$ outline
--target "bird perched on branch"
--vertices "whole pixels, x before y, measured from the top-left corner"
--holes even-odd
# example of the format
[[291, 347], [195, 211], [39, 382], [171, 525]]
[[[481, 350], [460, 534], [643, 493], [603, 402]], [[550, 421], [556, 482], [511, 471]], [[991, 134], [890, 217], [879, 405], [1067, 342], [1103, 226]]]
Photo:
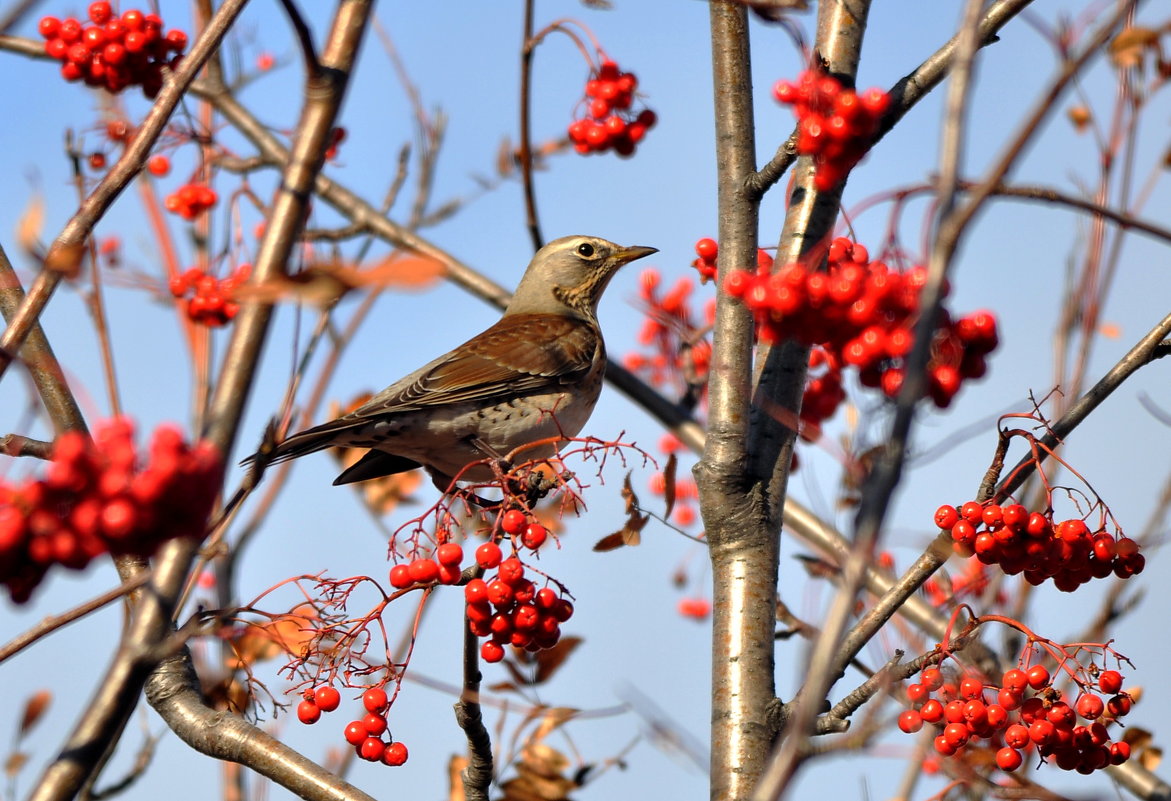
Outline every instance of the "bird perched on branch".
[[[590, 415], [599, 396], [606, 365], [604, 342], [596, 316], [598, 301], [613, 275], [624, 264], [657, 252], [653, 247], [623, 247], [598, 237], [568, 236], [551, 242], [536, 252], [501, 319], [491, 327], [379, 392], [359, 408], [334, 420], [289, 436], [263, 457], [265, 463], [284, 461], [335, 446], [372, 449], [334, 481], [335, 486], [425, 467], [439, 488], [448, 489], [454, 480], [487, 481], [495, 476], [487, 464], [464, 469], [474, 462], [504, 456], [521, 446], [549, 438], [576, 436]], [[552, 446], [523, 453], [526, 459], [547, 457], [555, 450]]]

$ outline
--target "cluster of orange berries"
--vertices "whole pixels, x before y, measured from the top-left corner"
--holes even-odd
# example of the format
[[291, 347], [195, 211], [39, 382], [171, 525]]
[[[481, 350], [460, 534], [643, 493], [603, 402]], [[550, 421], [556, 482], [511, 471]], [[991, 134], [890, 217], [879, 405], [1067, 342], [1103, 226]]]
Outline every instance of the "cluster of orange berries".
[[218, 194], [210, 186], [200, 183], [187, 183], [164, 198], [164, 206], [168, 211], [178, 215], [187, 220], [192, 220], [213, 206], [218, 202]]
[[250, 275], [251, 265], [243, 262], [229, 277], [218, 279], [198, 268], [192, 268], [172, 278], [169, 283], [170, 292], [177, 299], [186, 299], [186, 314], [192, 322], [212, 328], [222, 327], [232, 320], [238, 312], [240, 305], [231, 299], [233, 293]]
[[[642, 273], [640, 283], [640, 298], [645, 305], [644, 321], [637, 338], [640, 345], [653, 349], [652, 355], [635, 352], [628, 353], [623, 361], [627, 369], [640, 374], [652, 385], [661, 386], [671, 378], [683, 378], [682, 385], [697, 386], [705, 383], [711, 360], [711, 342], [701, 335], [689, 300], [695, 285], [689, 280], [681, 277], [667, 292], [660, 294], [661, 275], [657, 269], [648, 269]], [[703, 310], [703, 318], [709, 326], [714, 319], [715, 303], [714, 298], [706, 303]]]
[[637, 79], [633, 73], [622, 72], [614, 61], [604, 60], [587, 81], [585, 87], [586, 115], [573, 121], [568, 127], [568, 136], [578, 154], [602, 153], [612, 149], [619, 155], [625, 157], [632, 155], [638, 144], [657, 120], [655, 112], [646, 107], [636, 114], [631, 111]]
[[978, 677], [966, 675], [957, 683], [948, 680], [937, 666], [923, 669], [919, 683], [908, 685], [906, 695], [913, 706], [899, 714], [898, 727], [907, 734], [920, 731], [925, 723], [937, 726], [940, 733], [934, 739], [934, 749], [944, 757], [956, 756], [982, 739], [995, 751], [995, 763], [1000, 769], [1011, 773], [1023, 765], [1026, 753], [1035, 749], [1042, 761], [1051, 760], [1060, 768], [1086, 774], [1129, 760], [1131, 749], [1126, 741], [1111, 742], [1107, 726], [1129, 713], [1133, 702], [1131, 696], [1122, 690], [1123, 678], [1117, 671], [1091, 669], [1099, 695], [1091, 683], [1075, 676], [1081, 694], [1071, 706], [1053, 686], [1049, 671], [1041, 664], [1022, 669], [1016, 667], [1003, 674], [1001, 687], [986, 687]]
[[1059, 590], [1071, 592], [1094, 578], [1104, 578], [1112, 574], [1125, 579], [1142, 572], [1145, 566], [1145, 559], [1134, 540], [1121, 536], [1117, 539], [1102, 528], [1092, 532], [1083, 519], [1072, 519], [1054, 522], [1052, 510], [1031, 512], [1021, 504], [1002, 505], [970, 501], [959, 507], [944, 504], [935, 512], [934, 521], [939, 528], [950, 531], [955, 552], [964, 557], [975, 557], [984, 564], [997, 564], [1008, 575], [1022, 574], [1030, 584], [1038, 585], [1051, 578]]
[[100, 0], [88, 6], [89, 26], [72, 17], [60, 18], [45, 15], [39, 22], [38, 29], [45, 41], [45, 53], [62, 63], [61, 74], [68, 81], [84, 81], [87, 85], [104, 88], [112, 93], [118, 93], [130, 86], [141, 85], [147, 98], [155, 97], [162, 85], [162, 67], [167, 66], [174, 69], [187, 45], [187, 34], [175, 28], [163, 34], [163, 22], [158, 15], [134, 9], [125, 11], [121, 16], [115, 14], [110, 3]]
[[802, 155], [811, 156], [815, 164], [815, 184], [822, 192], [831, 189], [841, 181], [866, 153], [881, 118], [889, 106], [890, 97], [880, 89], [872, 88], [860, 95], [853, 90], [844, 88], [837, 79], [818, 71], [806, 70], [801, 73], [796, 82], [781, 80], [774, 85], [773, 94], [780, 103], [791, 106], [798, 122], [797, 151]]
[[[829, 246], [827, 272], [812, 271], [797, 263], [773, 273], [763, 270], [732, 270], [725, 280], [725, 290], [742, 300], [756, 316], [758, 333], [763, 341], [774, 342], [789, 338], [824, 349], [823, 359], [828, 372], [839, 372], [846, 366], [857, 368], [862, 385], [880, 388], [889, 397], [896, 397], [904, 379], [904, 360], [913, 347], [913, 325], [918, 317], [920, 294], [926, 282], [926, 269], [920, 266], [900, 273], [880, 261], [870, 261], [866, 247], [839, 236]], [[928, 395], [939, 408], [947, 407], [966, 379], [980, 378], [986, 371], [985, 357], [998, 345], [996, 318], [987, 311], [956, 319], [943, 311], [932, 336], [931, 357], [928, 366]]]
[[16, 485], [0, 482], [0, 580], [16, 603], [26, 602], [51, 566], [57, 563], [71, 569], [83, 569], [94, 558], [105, 553], [150, 556], [166, 539], [201, 535], [222, 477], [222, 462], [216, 450], [207, 442], [188, 447], [178, 429], [164, 425], [155, 431], [144, 466], [134, 443], [134, 425], [126, 419], [113, 419], [96, 428], [93, 440], [81, 432], [65, 432], [56, 439], [45, 477]]
[[[718, 244], [715, 239], [705, 237], [698, 240], [695, 246], [697, 257], [691, 264], [698, 271], [701, 277], [701, 283], [716, 279], [717, 271]], [[763, 249], [757, 249], [757, 271], [766, 273], [772, 269], [774, 261], [772, 256]]]
[[[400, 741], [385, 742], [381, 736], [388, 731], [387, 714], [390, 705], [387, 693], [381, 688], [373, 687], [363, 692], [362, 701], [365, 712], [362, 718], [349, 722], [344, 730], [344, 739], [353, 746], [358, 757], [367, 761], [380, 762], [389, 766], [401, 766], [408, 760], [408, 748]], [[323, 712], [331, 712], [339, 708], [341, 697], [339, 691], [327, 684], [314, 688], [306, 689], [297, 709], [298, 719], [305, 724], [312, 725], [320, 719]]]

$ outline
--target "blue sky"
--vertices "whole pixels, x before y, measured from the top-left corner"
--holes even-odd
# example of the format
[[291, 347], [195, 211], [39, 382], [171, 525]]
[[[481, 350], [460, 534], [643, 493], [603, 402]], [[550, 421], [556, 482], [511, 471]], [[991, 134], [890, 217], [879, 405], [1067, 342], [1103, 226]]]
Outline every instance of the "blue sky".
[[[633, 158], [557, 156], [536, 179], [545, 237], [584, 232], [661, 250], [650, 262], [669, 282], [689, 276], [695, 239], [715, 234], [715, 192], [707, 6], [696, 1], [667, 4], [619, 0], [608, 13], [573, 4], [537, 4], [538, 25], [572, 14], [591, 28], [614, 60], [635, 74], [659, 121]], [[926, 448], [975, 423], [983, 426], [929, 463], [914, 460], [895, 505], [886, 542], [902, 566], [928, 541], [934, 507], [971, 497], [993, 449], [993, 416], [1052, 386], [1052, 327], [1068, 264], [1084, 247], [1086, 226], [1070, 212], [1004, 201], [983, 212], [965, 243], [954, 272], [953, 310], [996, 309], [1003, 336], [988, 379], [964, 390], [950, 411], [924, 413], [915, 445]], [[595, 555], [589, 546], [621, 521], [620, 469], [588, 492], [589, 510], [541, 565], [570, 585], [579, 602], [569, 632], [587, 641], [539, 697], [544, 703], [608, 710], [635, 689], [666, 711], [686, 736], [707, 743], [708, 628], [677, 616], [671, 577], [680, 563], [702, 588], [704, 553], [663, 527], [649, 527], [640, 548]], [[514, 3], [456, 3], [440, 15], [431, 4], [385, 3], [376, 8], [428, 110], [442, 109], [449, 123], [437, 169], [434, 203], [477, 194], [476, 176], [491, 176], [502, 138], [516, 142], [521, 7]], [[5, 54], [8, 106], [24, 110], [20, 124], [0, 127], [0, 159], [10, 190], [0, 202], [0, 237], [22, 272], [32, 269], [10, 236], [34, 192], [45, 198], [47, 239], [60, 229], [76, 202], [61, 144], [68, 127], [96, 146], [97, 95], [57, 79], [54, 66]], [[333, 575], [382, 574], [383, 538], [348, 490], [328, 486], [336, 471], [330, 457], [304, 459], [255, 543], [240, 579], [243, 598], [292, 575], [327, 570]], [[1166, 477], [1171, 431], [1142, 409], [1140, 392], [1165, 403], [1166, 383], [1156, 363], [1127, 384], [1071, 440], [1067, 453], [1130, 531], [1141, 529]], [[496, 311], [449, 286], [422, 293], [385, 295], [340, 366], [329, 397], [341, 400], [381, 387], [493, 322]], [[171, 309], [137, 289], [113, 288], [108, 297], [123, 398], [144, 429], [163, 419], [190, 424], [190, 373]], [[368, 36], [341, 119], [349, 134], [329, 174], [377, 204], [393, 176], [398, 148], [413, 138], [410, 107], [374, 32]], [[13, 698], [47, 685], [59, 696], [31, 743], [36, 758], [19, 785], [23, 792], [66, 732], [112, 651], [120, 611], [110, 608], [39, 644], [0, 668]], [[1055, 70], [1051, 49], [1019, 19], [980, 56], [965, 173], [974, 177], [989, 164]], [[411, 762], [396, 771], [361, 764], [349, 776], [368, 792], [439, 796], [447, 758], [462, 747], [446, 694], [410, 683], [392, 712], [391, 729], [411, 747]], [[531, 255], [519, 185], [506, 181], [424, 235], [504, 285], [513, 286]], [[951, 36], [961, 4], [894, 1], [874, 5], [858, 85], [888, 87]], [[1116, 288], [1103, 313], [1121, 332], [1094, 347], [1089, 375], [1100, 375], [1167, 311], [1166, 250], [1134, 235], [1124, 245]], [[244, 13], [235, 42], [242, 64], [270, 51], [284, 64], [241, 94], [259, 118], [282, 132], [295, 124], [301, 76], [286, 24], [274, 4], [256, 3]], [[852, 174], [845, 206], [896, 186], [922, 181], [936, 170], [941, 96], [937, 91], [911, 113]], [[1155, 681], [1168, 657], [1162, 638], [1149, 636], [1153, 613], [1168, 604], [1165, 560], [1150, 553], [1144, 606], [1118, 628], [1116, 647], [1135, 661], [1146, 694], [1132, 722], [1154, 729], [1171, 705], [1167, 689]], [[575, 798], [630, 797], [651, 792], [687, 800], [707, 797], [706, 778], [685, 761], [643, 739], [617, 768]], [[587, 68], [567, 38], [554, 35], [535, 54], [533, 134], [538, 142], [562, 135], [580, 96]], [[108, 414], [92, 327], [76, 291], [64, 290], [44, 323], [89, 415]], [[813, 791], [887, 797], [896, 787], [912, 739], [899, 736], [873, 756], [851, 755], [809, 768], [792, 797]], [[1096, 153], [1057, 112], [1013, 177], [1071, 191], [1095, 180]], [[793, 127], [791, 113], [770, 100], [771, 83], [800, 70], [799, 58], [780, 29], [753, 26], [759, 158], [766, 160]], [[296, 343], [313, 324], [286, 305], [276, 319], [237, 455], [249, 453], [284, 392]], [[101, 565], [80, 576], [53, 575], [30, 607], [2, 606], [0, 640], [111, 585], [113, 569]], [[439, 594], [417, 645], [413, 670], [440, 681], [457, 681], [458, 594]], [[192, 797], [217, 792], [218, 767], [165, 736], [153, 770], [130, 795], [156, 798], [181, 770]], [[552, 745], [594, 762], [614, 755], [647, 727], [630, 714], [581, 720]], [[636, 303], [640, 262], [615, 278], [600, 312], [612, 356], [630, 351], [642, 319]], [[792, 494], [848, 530], [849, 514], [835, 506], [840, 466], [828, 450], [807, 450]], [[136, 192], [127, 192], [98, 229], [122, 237], [128, 271], [160, 274]], [[1100, 588], [1068, 596], [1041, 589], [1031, 622], [1055, 639], [1072, 634], [1094, 609]], [[586, 433], [610, 439], [621, 433], [653, 449], [660, 435], [649, 418], [608, 389]], [[797, 614], [814, 621], [830, 596], [826, 588], [808, 583], [792, 556], [808, 549], [786, 537], [782, 553], [782, 595]], [[1167, 98], [1157, 96], [1137, 139], [1137, 179], [1144, 182], [1166, 146]], [[276, 729], [312, 757], [340, 742], [341, 717], [308, 729], [282, 716]], [[786, 698], [801, 680], [802, 647], [791, 641], [778, 648], [778, 689]], [[0, 391], [8, 427], [22, 426], [27, 387], [13, 370]], [[1114, 94], [1111, 73], [1099, 64], [1080, 85], [1104, 115]], [[147, 709], [136, 716], [112, 774], [129, 764], [140, 727], [159, 733], [162, 722]], [[782, 193], [773, 191], [761, 215], [761, 243], [775, 244], [783, 213]], [[853, 221], [860, 242], [877, 243], [889, 221], [882, 205]], [[918, 249], [927, 204], [913, 202], [899, 225], [904, 245]], [[1059, 788], [1104, 791], [1107, 780], [1072, 778], [1044, 768], [1038, 778]], [[873, 441], [884, 429], [874, 399], [863, 396], [860, 419]], [[192, 167], [193, 148], [184, 148], [160, 191], [172, 191]], [[1039, 0], [1032, 13], [1049, 24], [1076, 5]], [[161, 2], [166, 24], [188, 26], [186, 3]], [[328, 25], [325, 3], [302, 3], [319, 38]], [[1155, 183], [1145, 214], [1170, 207], [1166, 183]], [[898, 641], [895, 635], [875, 642], [866, 659], [880, 663]], [[272, 192], [272, 174], [259, 174], [252, 183], [261, 198]], [[171, 230], [190, 258], [185, 226], [171, 219]], [[243, 140], [224, 131], [224, 143], [248, 156]], [[318, 202], [315, 225], [338, 220]], [[214, 219], [222, 243], [228, 215], [220, 208]], [[635, 467], [635, 485], [644, 487], [651, 470]], [[142, 116], [144, 104], [130, 98], [131, 115]], [[234, 179], [224, 174], [218, 187], [225, 196]], [[504, 672], [489, 667], [487, 682], [502, 680]]]

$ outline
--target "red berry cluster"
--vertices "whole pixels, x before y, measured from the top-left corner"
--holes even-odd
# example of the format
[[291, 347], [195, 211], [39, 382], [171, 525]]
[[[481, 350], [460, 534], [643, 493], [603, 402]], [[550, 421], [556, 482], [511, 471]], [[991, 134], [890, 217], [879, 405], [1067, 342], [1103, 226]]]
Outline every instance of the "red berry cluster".
[[807, 70], [800, 74], [796, 83], [782, 80], [774, 84], [773, 95], [782, 104], [791, 105], [798, 121], [797, 152], [812, 157], [815, 165], [815, 184], [822, 192], [831, 189], [841, 181], [866, 153], [879, 121], [889, 106], [889, 96], [880, 89], [872, 88], [860, 95], [851, 89], [844, 89], [838, 80], [819, 71]]
[[1047, 761], [1050, 757], [1060, 768], [1085, 774], [1125, 762], [1130, 756], [1130, 745], [1124, 741], [1112, 742], [1106, 725], [1129, 713], [1133, 699], [1122, 690], [1122, 676], [1114, 669], [1097, 673], [1096, 687], [1103, 695], [1094, 692], [1094, 686], [1079, 680], [1082, 692], [1072, 706], [1053, 688], [1049, 671], [1041, 664], [1024, 669], [1015, 668], [1003, 673], [1001, 688], [986, 687], [978, 677], [968, 675], [956, 683], [947, 681], [941, 669], [932, 666], [922, 671], [920, 681], [907, 687], [907, 698], [914, 705], [900, 714], [897, 726], [906, 733], [918, 732], [926, 722], [937, 726], [940, 732], [934, 739], [935, 750], [944, 757], [953, 757], [980, 740], [987, 740], [990, 748], [996, 749], [995, 762], [1003, 771], [1015, 771], [1023, 764], [1026, 752], [1035, 748], [1040, 759]]
[[[764, 341], [775, 342], [788, 338], [825, 348], [829, 367], [857, 367], [862, 385], [881, 388], [888, 397], [896, 397], [903, 382], [905, 358], [913, 346], [913, 326], [919, 312], [919, 297], [926, 280], [926, 269], [919, 266], [905, 272], [894, 271], [881, 261], [870, 262], [866, 247], [838, 237], [829, 246], [827, 272], [810, 271], [800, 264], [789, 265], [777, 272], [734, 270], [725, 279], [725, 290], [744, 301], [756, 316], [758, 333]], [[931, 355], [928, 367], [928, 396], [941, 408], [947, 407], [965, 379], [980, 378], [986, 371], [985, 356], [999, 344], [995, 317], [987, 311], [953, 320], [944, 310], [932, 336]]]
[[[634, 351], [624, 357], [624, 365], [633, 372], [639, 373], [655, 386], [662, 386], [670, 377], [682, 378], [681, 389], [704, 385], [711, 361], [711, 345], [696, 323], [689, 298], [694, 288], [693, 282], [681, 277], [670, 290], [660, 296], [661, 275], [657, 269], [648, 269], [641, 274], [640, 297], [645, 305], [643, 325], [638, 335], [639, 344], [654, 349], [654, 354], [649, 356]], [[713, 297], [705, 305], [703, 312], [707, 327], [714, 321], [715, 302]]]
[[[718, 243], [712, 238], [702, 238], [696, 242], [695, 248], [698, 258], [692, 262], [692, 266], [700, 273], [701, 283], [705, 283], [709, 280], [715, 280], [717, 273]], [[757, 269], [761, 272], [771, 271], [774, 261], [772, 257], [767, 251], [758, 248], [757, 255]]]
[[130, 86], [141, 85], [147, 98], [155, 97], [162, 85], [162, 68], [167, 65], [174, 70], [187, 44], [187, 34], [175, 28], [163, 34], [163, 22], [158, 15], [131, 9], [119, 16], [114, 13], [110, 3], [100, 0], [88, 6], [89, 26], [72, 17], [61, 19], [51, 16], [42, 17], [38, 26], [40, 34], [44, 37], [46, 54], [62, 63], [61, 74], [68, 81], [83, 80], [88, 86], [102, 87], [114, 94]]
[[[344, 728], [344, 739], [353, 746], [358, 757], [371, 762], [381, 762], [389, 766], [401, 766], [407, 761], [409, 754], [406, 746], [400, 741], [383, 742], [382, 735], [388, 731], [387, 714], [390, 705], [387, 693], [382, 688], [370, 688], [363, 693], [362, 700], [365, 713], [361, 719], [352, 721]], [[301, 723], [315, 724], [324, 712], [333, 712], [340, 704], [340, 693], [328, 684], [306, 690], [296, 712]]]
[[1082, 518], [1054, 522], [1052, 510], [1031, 513], [1021, 504], [1002, 505], [970, 501], [958, 507], [943, 504], [935, 513], [934, 521], [938, 527], [951, 532], [955, 552], [966, 557], [974, 556], [985, 564], [998, 564], [1007, 575], [1023, 574], [1029, 584], [1038, 585], [1051, 578], [1059, 590], [1071, 592], [1094, 578], [1104, 578], [1112, 574], [1126, 579], [1143, 571], [1145, 559], [1135, 541], [1125, 537], [1116, 538], [1102, 528], [1093, 532]]
[[93, 441], [80, 432], [67, 432], [57, 437], [45, 477], [16, 486], [0, 481], [0, 580], [17, 604], [27, 600], [53, 563], [82, 570], [93, 558], [105, 553], [150, 556], [164, 540], [184, 536], [201, 537], [208, 513], [218, 491], [223, 467], [217, 451], [206, 442], [189, 447], [176, 427], [156, 428], [149, 451], [149, 461], [143, 467], [133, 441], [134, 427], [127, 419], [114, 419], [97, 428]]
[[[561, 635], [560, 624], [569, 620], [574, 611], [573, 604], [549, 586], [538, 590], [533, 581], [526, 577], [523, 563], [515, 556], [505, 558], [502, 549], [494, 540], [480, 544], [475, 553], [476, 564], [483, 570], [497, 570], [494, 576], [472, 579], [465, 587], [466, 614], [470, 631], [478, 637], [487, 638], [481, 647], [481, 656], [487, 662], [499, 662], [504, 656], [504, 646], [508, 645], [534, 652], [555, 646]], [[549, 531], [540, 523], [530, 522], [528, 516], [518, 509], [510, 509], [501, 516], [500, 527], [504, 533], [527, 548], [536, 550], [546, 541]]]
[[588, 110], [586, 115], [573, 121], [568, 128], [568, 136], [578, 154], [602, 153], [612, 149], [620, 156], [627, 157], [633, 154], [638, 144], [657, 120], [655, 112], [646, 107], [635, 115], [631, 109], [638, 80], [633, 73], [621, 72], [616, 62], [605, 60], [586, 82], [584, 102]]
[[170, 280], [169, 289], [176, 299], [186, 298], [186, 313], [192, 322], [212, 328], [222, 327], [234, 318], [239, 308], [238, 303], [230, 299], [233, 293], [248, 277], [251, 271], [251, 264], [243, 263], [229, 277], [218, 279], [197, 268], [192, 268]]
[[166, 196], [164, 200], [164, 205], [167, 210], [180, 216], [186, 220], [192, 220], [196, 217], [215, 205], [218, 201], [218, 196], [214, 189], [205, 184], [197, 183], [187, 183], [174, 192]]
[[703, 620], [707, 619], [711, 612], [712, 605], [709, 599], [702, 597], [686, 597], [679, 600], [677, 607], [678, 613], [683, 617], [688, 617], [698, 620]]

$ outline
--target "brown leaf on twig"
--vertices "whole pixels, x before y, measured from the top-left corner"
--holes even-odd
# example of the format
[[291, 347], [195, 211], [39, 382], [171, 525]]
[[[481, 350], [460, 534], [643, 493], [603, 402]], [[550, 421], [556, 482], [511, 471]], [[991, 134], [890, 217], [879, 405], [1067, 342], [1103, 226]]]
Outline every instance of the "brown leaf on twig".
[[677, 457], [675, 453], [670, 453], [668, 457], [664, 470], [664, 494], [666, 502], [666, 510], [663, 517], [669, 517], [674, 507], [676, 499], [676, 473], [678, 462]]
[[448, 768], [449, 792], [448, 801], [464, 801], [465, 797], [464, 787], [462, 777], [462, 772], [468, 767], [469, 761], [467, 757], [462, 755], [454, 755], [449, 759]]
[[39, 690], [27, 699], [19, 726], [18, 737], [24, 737], [41, 718], [49, 706], [52, 700], [52, 693], [48, 690]]
[[298, 656], [304, 647], [316, 634], [311, 624], [318, 616], [310, 605], [301, 605], [287, 614], [276, 616], [266, 622], [246, 626], [230, 639], [234, 653], [229, 659], [229, 666], [234, 669], [244, 668], [257, 662], [275, 658], [282, 655]]
[[24, 212], [18, 220], [16, 231], [16, 241], [26, 252], [35, 253], [40, 250], [40, 235], [44, 224], [45, 210], [43, 198], [39, 192], [32, 195]]
[[15, 777], [29, 760], [29, 754], [22, 752], [11, 752], [4, 763], [4, 771], [6, 776], [11, 779]]
[[1078, 133], [1084, 132], [1092, 119], [1092, 114], [1089, 108], [1084, 105], [1078, 105], [1070, 108], [1067, 112], [1067, 116]]
[[641, 531], [649, 521], [649, 517], [640, 513], [640, 504], [631, 484], [631, 474], [628, 472], [624, 480], [624, 484], [621, 492], [624, 499], [627, 518], [623, 528], [619, 531], [604, 537], [595, 544], [593, 550], [597, 552], [606, 552], [625, 546], [637, 546], [641, 540]]
[[541, 650], [536, 654], [537, 670], [531, 684], [540, 684], [551, 678], [576, 648], [582, 644], [583, 640], [578, 636], [561, 637], [558, 642], [551, 648]]
[[1108, 49], [1112, 60], [1116, 66], [1123, 69], [1128, 68], [1142, 68], [1143, 58], [1147, 50], [1154, 52], [1157, 60], [1162, 61], [1162, 53], [1158, 31], [1140, 26], [1129, 26], [1121, 31], [1109, 44]]
[[419, 290], [431, 285], [443, 275], [446, 269], [442, 262], [426, 256], [396, 252], [372, 264], [360, 267], [352, 266], [338, 260], [308, 263], [299, 273], [265, 282], [244, 284], [232, 292], [233, 299], [267, 302], [292, 301], [323, 307], [333, 304], [351, 291], [368, 288], [406, 290]]

